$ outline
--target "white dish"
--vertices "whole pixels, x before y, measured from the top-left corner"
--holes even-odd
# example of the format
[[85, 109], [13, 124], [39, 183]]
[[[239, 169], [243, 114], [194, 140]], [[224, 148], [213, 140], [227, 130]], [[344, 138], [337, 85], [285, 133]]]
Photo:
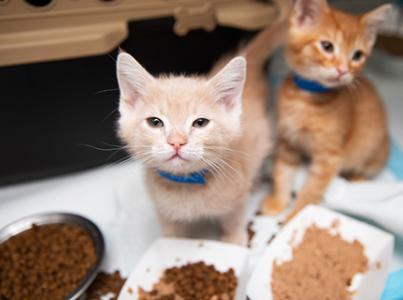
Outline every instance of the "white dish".
[[[245, 299], [245, 286], [241, 286], [246, 280], [244, 272], [246, 267], [249, 250], [246, 248], [214, 241], [196, 240], [166, 239], [162, 238], [155, 241], [150, 247], [141, 259], [127, 280], [120, 293], [118, 300], [134, 300], [138, 299], [138, 288], [140, 287], [148, 291], [152, 289], [153, 285], [159, 281], [165, 269], [173, 267], [202, 261], [208, 264], [212, 264], [218, 271], [223, 272], [227, 271], [231, 268], [233, 268], [238, 279], [238, 286], [237, 295], [243, 295], [243, 299]], [[237, 296], [237, 300], [241, 297]]]
[[[247, 285], [247, 295], [252, 300], [272, 300], [271, 281], [272, 266], [274, 261], [279, 262], [290, 261], [292, 257], [292, 251], [293, 247], [302, 241], [303, 236], [305, 229], [314, 224], [320, 228], [326, 228], [333, 234], [339, 233], [344, 240], [351, 242], [356, 239], [363, 244], [369, 265], [369, 270], [364, 274], [356, 274], [353, 279], [352, 285], [349, 289], [354, 292], [353, 300], [379, 300], [381, 296], [387, 276], [389, 262], [392, 256], [394, 240], [392, 235], [373, 227], [340, 214], [318, 206], [308, 206], [288, 224], [284, 228], [276, 237], [273, 241], [270, 246], [266, 248], [257, 264]], [[332, 226], [337, 219], [338, 225], [336, 229]]]
[[252, 221], [251, 228], [254, 234], [250, 242], [250, 252], [248, 266], [248, 275], [250, 276], [255, 268], [257, 263], [261, 257], [263, 252], [271, 242], [280, 229], [279, 223], [281, 218], [266, 216], [256, 216]]
[[269, 216], [256, 216], [252, 221], [251, 229], [253, 230], [254, 234], [253, 239], [252, 237], [250, 245], [252, 251], [262, 251], [266, 248], [268, 244], [277, 233], [281, 230], [280, 223], [282, 219]]

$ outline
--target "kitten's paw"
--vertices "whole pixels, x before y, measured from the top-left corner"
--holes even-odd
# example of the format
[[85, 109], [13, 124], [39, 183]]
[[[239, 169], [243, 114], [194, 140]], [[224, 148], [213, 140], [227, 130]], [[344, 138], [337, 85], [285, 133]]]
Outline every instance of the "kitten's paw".
[[284, 211], [287, 206], [287, 202], [277, 198], [276, 198], [271, 195], [265, 198], [261, 206], [261, 210], [264, 215], [277, 215]]
[[287, 216], [285, 220], [285, 223], [287, 223], [293, 219], [300, 211], [300, 209], [293, 209]]
[[362, 175], [353, 174], [345, 176], [346, 179], [351, 182], [361, 182], [366, 181], [369, 179]]
[[223, 242], [228, 243], [234, 244], [247, 247], [247, 244], [248, 240], [246, 230], [242, 230], [242, 232], [235, 232], [228, 234], [223, 235], [222, 240]]

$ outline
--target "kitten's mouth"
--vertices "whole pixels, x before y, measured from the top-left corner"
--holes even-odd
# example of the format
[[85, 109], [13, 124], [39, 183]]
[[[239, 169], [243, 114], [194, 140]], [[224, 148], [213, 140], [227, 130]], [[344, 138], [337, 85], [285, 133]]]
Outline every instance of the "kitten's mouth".
[[332, 87], [336, 87], [344, 84], [344, 82], [341, 77], [331, 77], [326, 80], [327, 84]]
[[177, 159], [179, 160], [183, 160], [185, 161], [187, 160], [182, 157], [182, 155], [181, 157], [179, 153], [174, 154], [171, 158], [168, 159], [169, 161]]
[[343, 80], [343, 76], [335, 76], [337, 77], [332, 77], [328, 78], [328, 81], [332, 83], [339, 83], [343, 81], [342, 78]]

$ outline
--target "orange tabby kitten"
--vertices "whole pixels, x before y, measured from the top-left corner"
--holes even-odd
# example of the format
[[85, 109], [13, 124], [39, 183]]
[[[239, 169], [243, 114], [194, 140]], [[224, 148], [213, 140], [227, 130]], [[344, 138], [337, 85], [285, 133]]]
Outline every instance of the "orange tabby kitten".
[[127, 144], [130, 153], [144, 163], [146, 171], [146, 185], [157, 210], [163, 232], [167, 236], [184, 237], [187, 223], [204, 218], [218, 218], [222, 224], [224, 241], [242, 244], [246, 244], [246, 233], [244, 221], [245, 201], [254, 178], [258, 175], [260, 167], [270, 148], [269, 137], [270, 135], [266, 104], [268, 95], [266, 79], [263, 66], [266, 59], [281, 42], [286, 28], [284, 19], [257, 36], [243, 51], [245, 58], [237, 57], [229, 61], [222, 60], [213, 68], [212, 75], [208, 77], [165, 76], [153, 77], [132, 57], [126, 53], [120, 53], [117, 62], [117, 73], [121, 96], [120, 103], [119, 136]]
[[388, 156], [389, 147], [385, 111], [377, 91], [367, 79], [359, 75], [374, 45], [378, 28], [390, 10], [392, 5], [384, 5], [364, 15], [354, 16], [330, 8], [325, 0], [297, 0], [290, 18], [288, 37], [285, 47], [287, 62], [294, 73], [286, 78], [279, 91], [277, 120], [278, 140], [273, 171], [274, 184], [272, 194], [265, 199], [262, 209], [267, 215], [281, 212], [287, 205], [291, 197], [291, 190], [295, 172], [303, 157], [311, 159], [307, 181], [297, 196], [296, 206], [289, 219], [308, 204], [318, 204], [325, 190], [332, 178], [338, 174], [347, 175], [354, 179], [374, 177], [384, 166]]

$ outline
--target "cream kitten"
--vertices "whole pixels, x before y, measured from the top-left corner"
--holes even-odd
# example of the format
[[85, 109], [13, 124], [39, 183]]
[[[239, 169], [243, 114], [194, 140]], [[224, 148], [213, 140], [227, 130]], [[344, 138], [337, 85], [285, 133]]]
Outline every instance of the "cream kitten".
[[[262, 69], [264, 62], [270, 54], [280, 43], [284, 25], [279, 23], [263, 32], [251, 42], [244, 52], [246, 59], [239, 56], [228, 62], [220, 61], [213, 70], [220, 70], [208, 78], [167, 75], [153, 78], [133, 57], [126, 53], [119, 54], [117, 62], [117, 74], [121, 94], [120, 103], [119, 136], [127, 145], [130, 153], [144, 163], [146, 171], [146, 183], [150, 196], [156, 207], [165, 236], [184, 237], [186, 223], [205, 218], [218, 218], [222, 224], [224, 241], [242, 244], [246, 244], [246, 233], [244, 219], [245, 201], [251, 186], [270, 148], [269, 137], [269, 127], [266, 103], [268, 93], [265, 75]], [[246, 66], [248, 61], [249, 67], [246, 73]]]

